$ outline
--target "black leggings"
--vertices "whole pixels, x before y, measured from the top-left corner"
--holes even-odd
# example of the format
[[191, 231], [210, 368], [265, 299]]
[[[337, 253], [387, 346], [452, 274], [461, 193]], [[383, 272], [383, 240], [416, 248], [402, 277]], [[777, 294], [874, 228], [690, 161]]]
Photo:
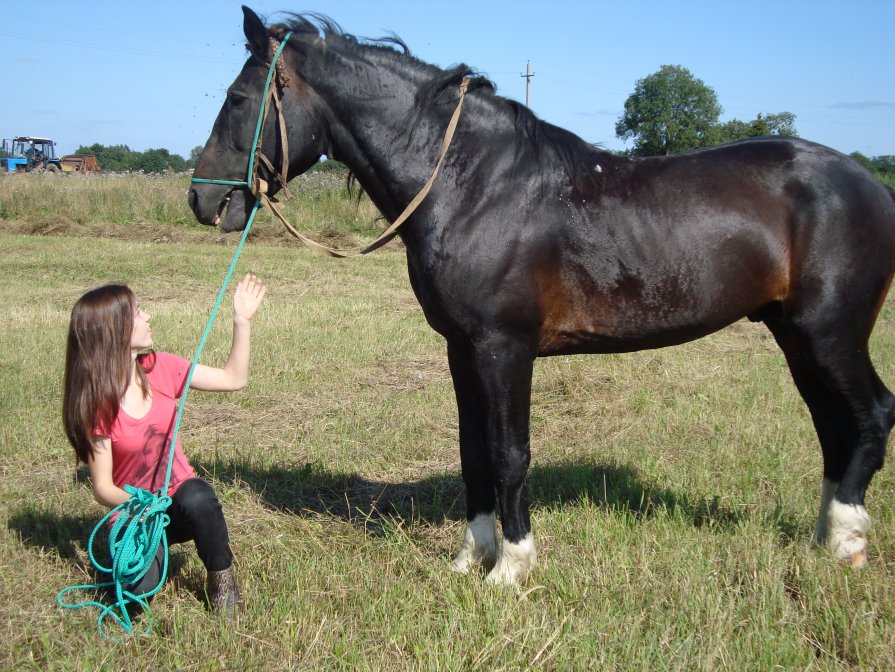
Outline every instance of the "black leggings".
[[[231, 567], [233, 557], [229, 544], [228, 531], [221, 506], [211, 485], [199, 478], [191, 478], [180, 484], [167, 511], [170, 521], [166, 531], [168, 544], [171, 545], [193, 540], [199, 556], [207, 571], [220, 571]], [[128, 589], [138, 595], [153, 589], [158, 584], [164, 560], [163, 555], [164, 548], [160, 546], [152, 565], [141, 580]]]

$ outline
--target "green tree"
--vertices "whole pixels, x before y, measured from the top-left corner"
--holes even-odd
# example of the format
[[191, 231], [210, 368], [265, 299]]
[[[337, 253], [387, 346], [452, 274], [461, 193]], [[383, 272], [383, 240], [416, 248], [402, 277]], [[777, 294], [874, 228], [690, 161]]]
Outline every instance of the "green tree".
[[170, 171], [175, 172], [182, 172], [186, 170], [186, 161], [182, 156], [175, 154], [171, 154], [168, 149], [161, 148], [147, 150], [138, 156], [138, 166], [145, 172], [161, 173]]
[[849, 155], [859, 162], [879, 179], [890, 186], [895, 187], [895, 156], [891, 155], [883, 155], [875, 157], [868, 157], [860, 152], [856, 151]]
[[204, 150], [204, 146], [196, 146], [191, 150], [189, 158], [186, 163], [187, 164], [187, 168], [191, 169], [195, 168], [199, 158]]
[[132, 169], [133, 158], [135, 153], [127, 145], [105, 146], [95, 142], [93, 145], [79, 147], [75, 152], [79, 154], [91, 154], [95, 156], [103, 171], [108, 172], [120, 172]]
[[713, 90], [683, 67], [664, 65], [659, 71], [636, 82], [635, 91], [626, 100], [623, 113], [616, 125], [616, 136], [623, 140], [635, 140], [631, 154], [637, 156], [667, 155], [713, 144], [714, 134], [722, 109]]
[[159, 173], [168, 171], [181, 172], [187, 170], [187, 162], [182, 156], [170, 153], [168, 149], [150, 149], [144, 152], [135, 152], [126, 145], [106, 146], [96, 143], [89, 146], [80, 146], [75, 153], [95, 155], [104, 172], [123, 172], [137, 170], [149, 173]]
[[741, 140], [751, 137], [773, 135], [792, 137], [798, 136], [795, 126], [795, 115], [789, 112], [782, 112], [775, 114], [765, 114], [759, 113], [754, 121], [746, 122], [736, 119], [718, 124], [712, 133], [713, 137], [713, 144], [719, 144]]

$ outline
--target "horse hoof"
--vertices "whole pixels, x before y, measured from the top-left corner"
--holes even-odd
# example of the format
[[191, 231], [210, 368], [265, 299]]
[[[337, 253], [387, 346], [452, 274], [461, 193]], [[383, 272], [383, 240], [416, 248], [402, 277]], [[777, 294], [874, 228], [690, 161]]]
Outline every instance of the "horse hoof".
[[871, 520], [864, 507], [860, 505], [851, 505], [842, 503], [834, 499], [830, 504], [828, 518], [828, 525], [827, 544], [832, 553], [841, 560], [848, 563], [853, 567], [860, 567], [866, 564], [867, 535], [871, 527]]
[[487, 575], [485, 579], [485, 583], [502, 588], [519, 588], [520, 582], [512, 573], [500, 567], [500, 562]]
[[460, 549], [451, 563], [451, 571], [466, 575], [473, 566], [481, 564], [492, 564], [496, 554], [497, 537], [495, 512], [479, 514], [472, 520], [467, 523]]
[[504, 541], [501, 546], [501, 552], [493, 568], [486, 577], [486, 582], [494, 585], [509, 586], [519, 586], [524, 582], [536, 563], [536, 554], [534, 542], [530, 533], [518, 543]]
[[469, 554], [460, 553], [457, 557], [454, 558], [450, 564], [451, 571], [462, 575], [468, 574], [471, 567], [475, 564], [475, 560], [471, 558]]

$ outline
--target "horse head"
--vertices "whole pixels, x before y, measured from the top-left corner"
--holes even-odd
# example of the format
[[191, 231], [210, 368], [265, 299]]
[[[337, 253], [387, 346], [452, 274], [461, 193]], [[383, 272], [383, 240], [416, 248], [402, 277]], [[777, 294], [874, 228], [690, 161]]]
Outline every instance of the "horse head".
[[[228, 89], [226, 99], [214, 123], [211, 134], [197, 163], [193, 178], [209, 182], [193, 182], [189, 195], [189, 204], [198, 220], [207, 225], [220, 225], [222, 232], [244, 230], [256, 199], [252, 192], [252, 183], [256, 176], [268, 184], [268, 195], [276, 194], [290, 179], [312, 167], [329, 149], [324, 111], [320, 100], [298, 73], [296, 61], [302, 55], [296, 50], [283, 49], [277, 59], [277, 51], [287, 32], [279, 28], [269, 30], [251, 9], [243, 6], [245, 34], [250, 55], [238, 76]], [[270, 93], [272, 100], [265, 95], [265, 84], [271, 69]], [[253, 175], [247, 174], [254, 150], [255, 155]], [[263, 119], [256, 146], [254, 140], [259, 121]]]

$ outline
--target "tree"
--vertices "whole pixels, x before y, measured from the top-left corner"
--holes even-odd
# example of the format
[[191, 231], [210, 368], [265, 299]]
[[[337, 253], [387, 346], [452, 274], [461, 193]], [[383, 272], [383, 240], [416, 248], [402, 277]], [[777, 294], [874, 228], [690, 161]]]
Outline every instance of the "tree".
[[195, 168], [199, 158], [204, 150], [204, 146], [195, 146], [190, 152], [190, 156], [186, 163], [187, 167], [191, 169]]
[[849, 155], [859, 162], [879, 179], [890, 186], [895, 187], [895, 156], [891, 155], [885, 155], [869, 158], [860, 152], [856, 151]]
[[97, 143], [92, 145], [79, 147], [76, 152], [80, 154], [94, 154], [105, 172], [123, 172], [137, 170], [149, 173], [159, 173], [168, 171], [183, 172], [187, 169], [187, 162], [182, 156], [170, 153], [168, 149], [150, 149], [144, 152], [135, 152], [126, 145], [106, 146]]
[[683, 67], [665, 65], [657, 72], [636, 82], [635, 91], [626, 99], [624, 113], [616, 123], [616, 136], [623, 140], [634, 139], [634, 146], [630, 154], [638, 156], [666, 155], [713, 144], [713, 130], [717, 125], [722, 109], [713, 90]]
[[82, 154], [91, 154], [96, 156], [98, 162], [105, 172], [120, 172], [132, 169], [132, 161], [135, 153], [127, 145], [105, 146], [98, 143], [95, 143], [89, 146], [82, 146], [77, 149], [75, 153]]
[[714, 136], [714, 144], [720, 144], [745, 139], [751, 137], [773, 135], [792, 137], [798, 136], [795, 126], [795, 114], [788, 112], [783, 112], [775, 114], [765, 114], [759, 113], [756, 118], [750, 122], [746, 122], [735, 119], [717, 125], [713, 132]]

